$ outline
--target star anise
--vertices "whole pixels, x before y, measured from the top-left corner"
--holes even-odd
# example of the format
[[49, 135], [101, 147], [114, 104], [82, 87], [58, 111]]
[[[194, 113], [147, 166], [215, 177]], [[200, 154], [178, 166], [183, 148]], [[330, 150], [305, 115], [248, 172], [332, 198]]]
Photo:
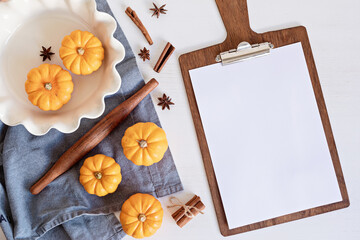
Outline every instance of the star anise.
[[161, 14], [166, 14], [166, 12], [167, 10], [163, 8], [167, 5], [165, 4], [160, 7], [161, 8], [157, 7], [158, 6], [154, 3], [153, 2], [154, 8], [149, 9], [155, 12], [153, 14], [152, 16], [156, 15], [158, 19], [160, 15]]
[[170, 109], [170, 105], [175, 105], [172, 101], [172, 99], [164, 93], [162, 97], [158, 98], [159, 102], [158, 105], [161, 106], [162, 106], [162, 110], [164, 110], [166, 107], [169, 111]]
[[143, 48], [145, 49], [140, 49], [140, 53], [138, 55], [143, 59], [144, 63], [146, 59], [150, 60], [150, 50], [146, 49], [146, 47]]
[[51, 62], [51, 55], [55, 54], [52, 52], [51, 53], [51, 48], [50, 46], [47, 50], [43, 45], [42, 47], [42, 51], [40, 51], [41, 55], [39, 56], [43, 57], [43, 62], [47, 59], [49, 59]]

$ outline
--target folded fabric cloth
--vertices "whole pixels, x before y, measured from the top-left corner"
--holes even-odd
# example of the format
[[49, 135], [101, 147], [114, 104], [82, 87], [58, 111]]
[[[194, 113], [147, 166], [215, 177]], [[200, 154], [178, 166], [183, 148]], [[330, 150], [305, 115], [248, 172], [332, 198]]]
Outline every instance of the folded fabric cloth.
[[[135, 165], [130, 161], [126, 159], [122, 151], [121, 140], [125, 130], [137, 122], [153, 122], [161, 126], [150, 97], [146, 97], [124, 122], [122, 123], [81, 161], [46, 187], [40, 194], [34, 196], [29, 192], [30, 187], [54, 164], [57, 159], [107, 113], [134, 93], [143, 86], [144, 82], [136, 64], [135, 57], [119, 25], [114, 35], [124, 46], [126, 50], [126, 58], [116, 67], [122, 79], [122, 85], [118, 93], [106, 98], [106, 110], [102, 117], [94, 120], [82, 119], [80, 128], [72, 134], [65, 134], [53, 129], [46, 135], [39, 137], [31, 135], [23, 126], [9, 127], [0, 122], [0, 225], [7, 239], [13, 239], [110, 239], [121, 239], [125, 234], [117, 218], [112, 213], [120, 210], [123, 202], [133, 194], [139, 192], [152, 194], [156, 197], [161, 197], [182, 190], [183, 188], [169, 149], [161, 162], [148, 167]], [[100, 153], [113, 157], [121, 167], [123, 179], [116, 192], [103, 197], [88, 194], [79, 182], [79, 169], [87, 157]], [[98, 10], [113, 15], [105, 0], [97, 0]]]

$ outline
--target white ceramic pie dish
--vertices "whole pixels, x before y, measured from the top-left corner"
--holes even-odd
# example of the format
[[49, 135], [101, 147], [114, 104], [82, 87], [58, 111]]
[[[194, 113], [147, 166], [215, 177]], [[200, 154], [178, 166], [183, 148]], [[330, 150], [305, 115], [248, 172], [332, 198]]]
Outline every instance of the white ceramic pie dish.
[[[118, 91], [121, 85], [121, 79], [115, 67], [125, 57], [125, 50], [122, 44], [112, 36], [117, 27], [115, 19], [105, 13], [97, 11], [95, 0], [12, 0], [0, 4], [0, 119], [3, 123], [12, 126], [22, 124], [32, 135], [42, 135], [47, 133], [52, 127], [64, 133], [70, 133], [78, 129], [82, 118], [96, 118], [102, 115], [105, 109], [104, 97]], [[78, 29], [90, 31], [102, 41], [105, 51], [105, 58], [99, 70], [87, 76], [73, 75], [74, 89], [71, 100], [59, 110], [46, 112], [31, 104], [25, 91], [24, 85], [27, 78], [27, 73], [33, 68], [39, 66], [43, 63], [57, 64], [66, 69], [59, 56], [59, 50], [63, 37]], [[43, 62], [39, 55], [42, 46], [51, 47], [54, 54], [51, 61], [47, 60]]]

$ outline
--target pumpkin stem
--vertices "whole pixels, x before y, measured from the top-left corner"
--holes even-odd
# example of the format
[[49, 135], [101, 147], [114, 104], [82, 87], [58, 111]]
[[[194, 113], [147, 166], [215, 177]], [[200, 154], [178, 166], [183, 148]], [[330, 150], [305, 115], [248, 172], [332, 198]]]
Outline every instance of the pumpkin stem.
[[100, 172], [95, 172], [94, 175], [96, 179], [100, 180], [102, 177], [102, 173]]
[[52, 90], [52, 84], [50, 83], [45, 83], [44, 87], [45, 87], [46, 90]]
[[146, 141], [147, 140], [139, 140], [141, 141], [137, 140], [136, 141], [140, 144], [138, 145], [142, 148], [144, 148], [148, 147], [148, 145]]
[[146, 215], [144, 214], [139, 214], [138, 216], [138, 220], [141, 222], [145, 222], [146, 220]]
[[78, 47], [80, 48], [77, 48], [77, 53], [80, 55], [84, 55], [85, 51], [82, 47]]

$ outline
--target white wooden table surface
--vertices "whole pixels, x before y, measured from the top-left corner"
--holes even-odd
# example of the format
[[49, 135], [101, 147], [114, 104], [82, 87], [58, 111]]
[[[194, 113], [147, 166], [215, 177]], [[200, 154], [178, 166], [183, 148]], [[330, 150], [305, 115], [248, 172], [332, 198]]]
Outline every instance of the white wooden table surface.
[[[351, 204], [349, 208], [234, 236], [225, 239], [232, 239], [253, 240], [257, 239], [328, 240], [344, 239], [349, 240], [360, 239], [360, 78], [360, 0], [271, 0], [248, 0], [251, 26], [256, 32], [262, 32], [300, 25], [306, 26], [307, 28], [334, 134], [347, 186]], [[181, 54], [221, 42], [225, 39], [226, 33], [214, 0], [154, 0], [159, 5], [166, 3], [167, 14], [159, 18], [151, 17], [152, 0], [108, 0], [111, 7], [136, 54], [145, 46], [150, 49], [151, 60], [144, 63], [138, 57], [138, 64], [146, 82], [154, 77], [161, 83], [151, 95], [155, 103], [164, 92], [173, 98], [176, 105], [169, 111], [162, 111], [160, 107], [156, 108], [162, 124], [167, 134], [172, 153], [185, 190], [175, 195], [185, 201], [195, 193], [200, 196], [207, 207], [205, 215], [199, 215], [182, 229], [175, 224], [169, 211], [165, 209], [163, 225], [151, 239], [162, 240], [209, 240], [224, 239], [219, 231], [194, 127], [180, 70], [178, 58]], [[154, 40], [154, 45], [150, 47], [143, 36], [124, 12], [127, 6], [131, 6], [138, 14]], [[177, 49], [160, 74], [152, 70], [167, 41], [171, 42]], [[168, 204], [168, 196], [160, 199], [164, 207]], [[225, 104], [226, 99], [218, 99]]]

